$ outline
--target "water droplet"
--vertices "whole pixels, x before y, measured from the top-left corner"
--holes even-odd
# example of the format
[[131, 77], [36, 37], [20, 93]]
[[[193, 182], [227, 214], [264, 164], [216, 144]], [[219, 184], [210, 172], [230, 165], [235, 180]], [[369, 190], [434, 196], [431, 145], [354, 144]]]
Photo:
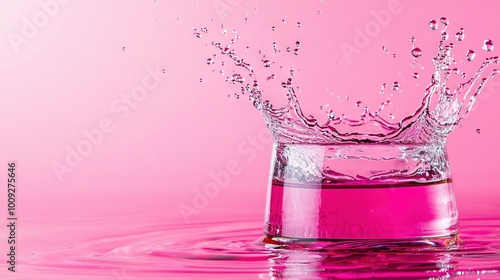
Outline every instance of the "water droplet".
[[282, 19], [282, 24], [285, 24], [286, 23], [285, 19]]
[[399, 83], [396, 81], [395, 81], [392, 86], [392, 90], [399, 90]]
[[446, 17], [442, 17], [441, 16], [440, 21], [443, 25], [447, 26], [449, 23], [448, 19]]
[[417, 58], [421, 56], [422, 54], [422, 52], [420, 48], [416, 47], [417, 48], [413, 48], [413, 51], [412, 49], [411, 53], [414, 58]]
[[476, 133], [479, 134], [481, 133], [481, 131], [478, 127], [478, 129], [476, 129]]
[[243, 83], [245, 80], [240, 74], [236, 73], [232, 75], [230, 81], [232, 84], [239, 83]]
[[295, 73], [294, 70], [290, 70], [290, 75], [293, 77]]
[[410, 42], [413, 44], [415, 41], [416, 40], [414, 36], [411, 36], [410, 38]]
[[208, 29], [206, 27], [202, 27], [204, 28], [201, 28], [201, 31], [204, 33], [208, 33]]
[[201, 79], [198, 81], [203, 82], [203, 78], [199, 78]]
[[494, 47], [493, 44], [492, 40], [487, 39], [486, 41], [485, 39], [482, 49], [489, 52], [490, 51], [492, 51]]
[[166, 69], [162, 69], [162, 73], [165, 74], [166, 74]]
[[223, 31], [221, 33], [224, 35], [228, 34], [227, 33], [227, 29], [223, 29]]
[[125, 51], [126, 51], [126, 47], [122, 47], [122, 50]]
[[461, 76], [462, 79], [466, 78], [466, 73], [462, 73]]
[[466, 57], [468, 61], [472, 61], [475, 57], [476, 54], [475, 53], [473, 50], [469, 50], [466, 55]]
[[465, 37], [464, 30], [462, 27], [458, 32], [457, 32], [455, 37], [457, 41], [463, 41]]
[[276, 30], [275, 26], [272, 26], [271, 30], [272, 28], [272, 31], [274, 31]]
[[300, 49], [299, 48], [295, 48], [294, 50], [294, 54], [297, 55], [299, 54]]
[[212, 58], [208, 58], [206, 62], [207, 62], [208, 65], [210, 65], [214, 64], [214, 60]]
[[269, 60], [263, 60], [262, 63], [263, 61], [263, 66], [266, 67], [270, 67], [272, 64], [273, 63]]
[[387, 85], [385, 82], [383, 85], [382, 83], [381, 90], [378, 92], [382, 95], [385, 94], [385, 90], [387, 86]]
[[321, 11], [317, 11], [317, 14], [320, 15], [321, 15]]
[[437, 20], [432, 20], [429, 22], [429, 26], [432, 30], [436, 30], [438, 26], [437, 22], [435, 21]]
[[327, 114], [328, 119], [330, 120], [334, 120], [335, 118], [335, 112], [334, 114], [333, 110], [329, 110]]
[[297, 27], [301, 27], [301, 22], [297, 22]]
[[393, 58], [396, 58], [397, 56], [397, 54], [393, 54]]
[[388, 113], [388, 117], [391, 119], [394, 119], [395, 117], [392, 113]]
[[441, 33], [441, 40], [445, 41], [448, 40], [449, 36], [448, 32], [447, 32], [443, 30]]
[[296, 41], [296, 47], [299, 48], [301, 47], [301, 42], [300, 41]]
[[270, 80], [274, 80], [276, 76], [274, 75], [276, 74], [273, 74], [268, 77], [267, 78], [268, 82]]
[[357, 105], [358, 107], [363, 103], [361, 101], [357, 101], [356, 103], [356, 107]]
[[411, 75], [415, 78], [419, 78], [419, 73], [415, 72]]

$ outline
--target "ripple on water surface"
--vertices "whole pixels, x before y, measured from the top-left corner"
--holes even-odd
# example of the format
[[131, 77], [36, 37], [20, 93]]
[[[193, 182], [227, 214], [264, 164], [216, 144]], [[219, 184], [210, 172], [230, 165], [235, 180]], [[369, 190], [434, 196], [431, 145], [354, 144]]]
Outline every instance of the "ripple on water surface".
[[[482, 279], [495, 279], [500, 271], [500, 218], [473, 218], [461, 220], [461, 238], [463, 242], [458, 248], [448, 250], [433, 248], [421, 248], [381, 246], [373, 246], [366, 242], [339, 243], [331, 245], [316, 243], [309, 247], [267, 245], [262, 242], [262, 221], [258, 219], [244, 221], [231, 219], [220, 219], [216, 221], [188, 224], [168, 222], [162, 219], [137, 218], [125, 220], [107, 230], [89, 231], [88, 227], [81, 227], [81, 236], [72, 236], [74, 245], [62, 247], [54, 244], [54, 249], [41, 250], [24, 257], [22, 268], [33, 275], [76, 275], [80, 275], [84, 279], [90, 275], [104, 279], [128, 280], [133, 279], [191, 279], [197, 276], [204, 279], [324, 279], [338, 278], [343, 279], [362, 278], [399, 279], [403, 278], [424, 279], [477, 279], [480, 273]], [[65, 279], [52, 277], [42, 279]]]

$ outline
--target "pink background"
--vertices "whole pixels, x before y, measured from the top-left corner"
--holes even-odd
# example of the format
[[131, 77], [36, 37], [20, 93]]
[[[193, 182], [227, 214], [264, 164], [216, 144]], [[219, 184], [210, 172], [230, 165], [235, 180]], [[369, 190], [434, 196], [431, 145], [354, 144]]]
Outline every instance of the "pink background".
[[[401, 1], [400, 10], [361, 53], [347, 63], [335, 43], [352, 41], [356, 26], [362, 27], [374, 19], [370, 12], [385, 9], [390, 1], [322, 1], [307, 1], [307, 8], [304, 1], [180, 1], [69, 1], [58, 3], [45, 23], [43, 16], [34, 20], [43, 9], [39, 3], [55, 2], [47, 1], [1, 1], [0, 6], [0, 158], [4, 168], [0, 173], [0, 180], [6, 181], [7, 161], [14, 160], [18, 163], [19, 189], [19, 217], [25, 222], [41, 219], [79, 219], [83, 217], [149, 213], [161, 213], [173, 221], [184, 221], [178, 206], [191, 205], [196, 192], [214, 180], [210, 174], [225, 170], [228, 164], [237, 164], [237, 174], [231, 175], [229, 184], [209, 200], [209, 204], [190, 217], [191, 222], [201, 221], [217, 211], [234, 207], [251, 209], [263, 216], [272, 142], [257, 136], [265, 127], [264, 121], [247, 100], [226, 97], [237, 90], [212, 71], [205, 61], [215, 50], [204, 46], [211, 32], [219, 32], [222, 23], [229, 29], [247, 30], [241, 37], [248, 46], [263, 49], [270, 54], [272, 40], [296, 40], [294, 36], [314, 45], [314, 34], [321, 34], [317, 46], [325, 44], [328, 33], [335, 37], [322, 56], [303, 43], [303, 57], [277, 56], [273, 58], [283, 64], [303, 67], [298, 82], [311, 92], [319, 92], [334, 85], [341, 93], [353, 85], [362, 98], [373, 84], [379, 84], [384, 73], [392, 75], [394, 63], [374, 68], [382, 61], [378, 53], [383, 44], [401, 51], [409, 48], [409, 35], [417, 36], [417, 42], [437, 48], [435, 41], [423, 39], [437, 36], [426, 27], [429, 20], [445, 16], [451, 20], [453, 31], [464, 26], [468, 42], [479, 54], [482, 41], [487, 38], [500, 43], [497, 2], [479, 3], [472, 1]], [[500, 192], [497, 181], [500, 153], [497, 146], [500, 135], [498, 128], [500, 97], [494, 87], [479, 100], [474, 111], [450, 137], [448, 147], [458, 205], [462, 215], [489, 215], [499, 204]], [[86, 139], [82, 132], [97, 129], [103, 120], [111, 122], [115, 130], [105, 134], [86, 156], [59, 180], [53, 168], [54, 162], [65, 163], [68, 147], [74, 149]], [[157, 77], [158, 82], [125, 116], [122, 96], [130, 96], [149, 74], [148, 69], [161, 69]], [[268, 31], [274, 25], [281, 29], [284, 16], [292, 27], [298, 20], [307, 32], [288, 27], [298, 35]], [[23, 35], [24, 19], [44, 25]], [[191, 28], [210, 27], [206, 38], [196, 39]], [[312, 76], [307, 63], [331, 72], [318, 71]], [[0, 193], [0, 208], [6, 208], [6, 191]], [[216, 5], [227, 8], [225, 16], [218, 13]], [[325, 65], [328, 60], [338, 61], [341, 66]], [[423, 54], [422, 60], [429, 60], [433, 50]], [[20, 230], [19, 238], [33, 234]], [[18, 45], [11, 43], [13, 36], [20, 40]], [[0, 241], [3, 245], [5, 232], [2, 228]], [[314, 21], [320, 15], [327, 21]], [[244, 25], [245, 16], [252, 22]], [[357, 78], [353, 69], [360, 71]]]

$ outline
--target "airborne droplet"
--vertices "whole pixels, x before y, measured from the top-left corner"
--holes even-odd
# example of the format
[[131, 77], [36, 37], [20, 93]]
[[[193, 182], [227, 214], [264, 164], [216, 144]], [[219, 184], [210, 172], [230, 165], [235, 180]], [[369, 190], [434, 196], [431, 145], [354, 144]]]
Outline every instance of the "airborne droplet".
[[458, 32], [457, 32], [455, 37], [457, 41], [463, 41], [465, 37], [464, 30], [462, 27]]
[[273, 63], [269, 60], [263, 60], [263, 66], [266, 67], [270, 67], [272, 64]]
[[446, 17], [442, 17], [441, 16], [440, 21], [443, 25], [447, 26], [449, 23], [448, 19]]
[[236, 73], [231, 76], [230, 81], [232, 84], [239, 83], [243, 83], [245, 80], [241, 75]]
[[473, 50], [469, 50], [466, 55], [466, 57], [468, 61], [472, 61], [475, 57], [476, 54], [475, 53]]
[[399, 84], [396, 80], [393, 84], [392, 89], [393, 90], [399, 90]]
[[214, 60], [212, 58], [208, 58], [206, 62], [207, 62], [208, 65], [210, 65], [214, 64]]
[[432, 20], [429, 22], [429, 26], [432, 30], [436, 30], [438, 26], [437, 22], [435, 21], [437, 20]]
[[488, 40], [485, 40], [482, 48], [483, 50], [488, 51], [488, 52], [493, 50], [494, 46], [493, 47], [493, 42], [491, 40], [487, 39]]
[[422, 53], [421, 49], [416, 47], [417, 48], [414, 48], [411, 52], [412, 56], [415, 58], [417, 58], [421, 56], [422, 54]]
[[411, 75], [415, 78], [419, 78], [419, 73], [415, 72]]
[[478, 127], [478, 129], [476, 129], [476, 133], [479, 134], [481, 133], [481, 131]]
[[448, 40], [449, 36], [448, 32], [447, 32], [443, 30], [441, 33], [441, 39], [444, 41]]
[[331, 109], [327, 114], [328, 119], [330, 120], [334, 120], [335, 118], [335, 114]]

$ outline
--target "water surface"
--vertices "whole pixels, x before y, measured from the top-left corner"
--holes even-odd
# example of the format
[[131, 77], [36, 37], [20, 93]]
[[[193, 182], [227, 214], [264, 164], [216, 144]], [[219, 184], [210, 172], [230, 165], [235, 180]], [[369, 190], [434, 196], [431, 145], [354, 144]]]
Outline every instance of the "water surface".
[[[284, 246], [263, 244], [263, 215], [256, 209], [253, 214], [235, 209], [230, 213], [222, 208], [211, 219], [201, 220], [188, 224], [156, 215], [128, 216], [67, 221], [44, 220], [32, 221], [24, 225], [25, 229], [39, 234], [23, 241], [38, 243], [38, 249], [18, 258], [22, 261], [16, 279], [113, 279], [120, 280], [143, 279], [351, 279], [375, 278], [387, 279], [498, 279], [500, 275], [500, 216], [470, 216], [460, 219], [460, 226], [462, 243], [457, 248], [447, 249], [428, 247], [394, 247], [388, 246], [372, 247], [368, 242], [312, 243], [307, 246]], [[41, 229], [52, 228], [51, 233]]]

